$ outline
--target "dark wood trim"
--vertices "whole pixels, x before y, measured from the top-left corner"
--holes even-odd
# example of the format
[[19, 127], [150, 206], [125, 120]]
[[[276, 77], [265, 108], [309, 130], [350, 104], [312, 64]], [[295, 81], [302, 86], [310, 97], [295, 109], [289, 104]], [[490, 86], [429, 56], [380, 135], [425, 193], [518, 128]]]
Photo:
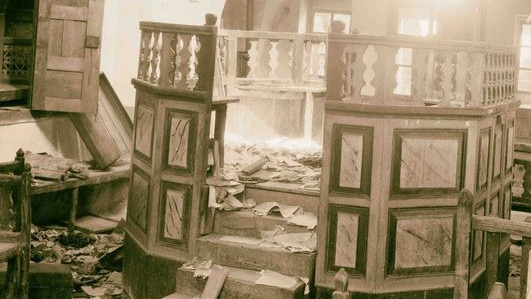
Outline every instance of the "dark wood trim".
[[[388, 237], [387, 244], [387, 262], [385, 266], [385, 272], [387, 276], [400, 276], [404, 275], [408, 276], [413, 275], [440, 274], [445, 274], [453, 272], [455, 269], [455, 255], [457, 220], [455, 207], [438, 207], [436, 208], [394, 209], [389, 211]], [[397, 236], [396, 232], [398, 220], [398, 216], [412, 216], [408, 219], [416, 219], [415, 216], [424, 216], [425, 219], [430, 219], [430, 214], [435, 218], [443, 218], [444, 213], [448, 218], [452, 217], [452, 234], [451, 257], [450, 264], [441, 266], [420, 267], [404, 269], [398, 269], [394, 268], [396, 256], [396, 240]]]
[[[161, 184], [161, 188], [159, 204], [159, 225], [157, 235], [157, 243], [161, 245], [170, 247], [172, 248], [187, 249], [188, 245], [189, 231], [190, 224], [193, 186], [180, 184], [171, 182], [163, 182]], [[183, 191], [183, 204], [182, 224], [181, 228], [182, 232], [182, 239], [173, 239], [164, 236], [164, 230], [166, 222], [166, 208], [167, 192], [172, 190], [177, 191]]]
[[[373, 143], [374, 127], [368, 127], [354, 126], [348, 125], [334, 124], [332, 130], [334, 147], [332, 151], [331, 162], [332, 167], [330, 175], [330, 193], [340, 193], [357, 194], [370, 196]], [[353, 133], [351, 134], [362, 136], [363, 140], [363, 146], [361, 172], [360, 188], [346, 187], [340, 186], [342, 146], [342, 137], [344, 133]]]
[[[332, 204], [328, 206], [328, 224], [329, 224], [327, 237], [326, 260], [326, 270], [330, 273], [336, 273], [340, 268], [344, 268], [350, 276], [364, 276], [366, 272], [368, 235], [368, 228], [369, 208], [364, 208]], [[338, 212], [353, 214], [358, 216], [358, 223], [356, 259], [356, 267], [352, 268], [341, 266], [335, 266], [337, 227]]]
[[[457, 129], [395, 129], [393, 135], [393, 145], [392, 164], [390, 190], [391, 199], [400, 199], [413, 196], [430, 196], [456, 194], [464, 187], [464, 178], [467, 150], [467, 130]], [[423, 137], [429, 138], [432, 137], [443, 137], [452, 140], [456, 140], [458, 144], [456, 164], [456, 185], [452, 187], [442, 188], [400, 188], [402, 154], [402, 142], [403, 138], [408, 136]]]

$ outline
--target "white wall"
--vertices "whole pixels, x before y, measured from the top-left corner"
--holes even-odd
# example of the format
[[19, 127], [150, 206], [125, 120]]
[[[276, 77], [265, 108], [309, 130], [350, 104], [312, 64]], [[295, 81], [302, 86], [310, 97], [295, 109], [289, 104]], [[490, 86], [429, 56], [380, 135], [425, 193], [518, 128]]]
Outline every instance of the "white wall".
[[135, 91], [131, 83], [131, 79], [136, 76], [137, 72], [140, 38], [139, 21], [150, 21], [196, 25], [203, 25], [205, 13], [213, 13], [220, 17], [225, 0], [126, 0], [105, 0], [105, 4], [101, 52], [101, 71], [105, 72], [123, 104], [127, 106], [134, 106]]

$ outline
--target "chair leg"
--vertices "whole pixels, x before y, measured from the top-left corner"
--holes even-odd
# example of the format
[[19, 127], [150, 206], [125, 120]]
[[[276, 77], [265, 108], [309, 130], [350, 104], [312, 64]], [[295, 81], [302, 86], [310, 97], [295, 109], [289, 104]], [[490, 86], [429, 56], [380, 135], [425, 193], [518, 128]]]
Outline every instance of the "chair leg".
[[16, 257], [9, 260], [6, 274], [6, 286], [7, 284], [6, 293], [6, 298], [18, 298], [20, 287], [20, 282], [21, 284], [20, 277], [20, 257]]

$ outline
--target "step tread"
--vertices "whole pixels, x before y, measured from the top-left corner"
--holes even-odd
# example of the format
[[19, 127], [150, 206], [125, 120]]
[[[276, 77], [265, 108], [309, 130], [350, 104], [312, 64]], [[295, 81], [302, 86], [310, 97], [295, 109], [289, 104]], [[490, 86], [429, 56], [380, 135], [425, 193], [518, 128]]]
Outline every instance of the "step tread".
[[[309, 253], [294, 253], [283, 251], [281, 247], [265, 245], [267, 243], [257, 238], [236, 237], [217, 234], [211, 234], [197, 238], [196, 247], [196, 255], [201, 258], [206, 259], [212, 259], [213, 263], [222, 265], [255, 270], [272, 270], [287, 275], [301, 277], [312, 277], [315, 264], [315, 252]], [[225, 237], [237, 238], [243, 242], [233, 242], [221, 239]]]
[[160, 299], [191, 299], [195, 297], [183, 294], [177, 292], [172, 294], [171, 294]]
[[229, 211], [219, 212], [216, 216], [214, 228], [214, 233], [219, 234], [242, 236], [256, 238], [260, 238], [260, 233], [263, 231], [268, 231], [275, 230], [278, 225], [282, 226], [287, 232], [311, 232], [305, 227], [287, 223], [288, 220], [279, 215], [267, 215], [263, 216], [255, 215], [252, 210], [241, 210], [239, 211]]
[[[277, 287], [273, 286], [259, 285], [254, 283], [261, 275], [259, 271], [245, 269], [227, 266], [221, 266], [228, 271], [227, 276], [220, 298], [239, 298], [243, 296], [246, 298], [300, 298], [303, 296], [305, 285], [303, 281], [298, 280], [294, 286], [290, 288]], [[193, 277], [194, 271], [180, 267], [177, 272], [177, 289], [183, 294], [191, 296], [198, 296], [205, 287], [207, 280]]]
[[7, 101], [25, 98], [27, 96], [29, 89], [29, 85], [17, 84], [4, 83], [0, 83], [0, 101]]

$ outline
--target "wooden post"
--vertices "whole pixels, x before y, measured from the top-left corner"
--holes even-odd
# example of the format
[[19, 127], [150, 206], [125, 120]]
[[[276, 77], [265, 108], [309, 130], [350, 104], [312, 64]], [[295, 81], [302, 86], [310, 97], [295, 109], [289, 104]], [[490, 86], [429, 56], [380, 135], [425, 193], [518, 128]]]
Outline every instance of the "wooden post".
[[473, 203], [474, 199], [473, 194], [468, 190], [464, 189], [459, 193], [458, 200], [456, 227], [456, 246], [455, 259], [456, 257], [455, 274], [454, 297], [456, 299], [468, 299], [468, 293], [470, 277], [470, 256], [472, 225], [472, 219]]
[[219, 166], [224, 169], [224, 137], [226, 124], [227, 112], [227, 104], [221, 104], [219, 105], [215, 105], [214, 109], [215, 111], [215, 120], [214, 135], [214, 139], [219, 142]]
[[[335, 23], [336, 25], [332, 27], [332, 34], [329, 34], [328, 41], [328, 51], [327, 56], [332, 59], [327, 59], [326, 66], [326, 91], [327, 89], [326, 100], [341, 101], [343, 96], [344, 77], [344, 73], [346, 69], [346, 66], [342, 59], [345, 47], [345, 43], [337, 39], [339, 38], [342, 29]], [[334, 74], [329, 76], [328, 74]]]
[[304, 73], [304, 61], [305, 55], [304, 51], [305, 41], [302, 35], [298, 34], [293, 41], [294, 42], [293, 57], [293, 68], [292, 73], [293, 77], [292, 79], [295, 85], [302, 85], [303, 81]]
[[78, 202], [79, 188], [73, 188], [71, 194], [71, 206], [69, 218], [68, 223], [68, 233], [69, 235], [74, 233], [75, 227], [74, 223], [76, 219], [76, 217]]
[[490, 290], [495, 284], [498, 280], [498, 266], [499, 254], [500, 238], [500, 234], [495, 232], [487, 232], [487, 254], [486, 258], [487, 258], [486, 264], [487, 284], [487, 290]]
[[492, 288], [488, 296], [488, 299], [506, 299], [507, 297], [507, 292], [506, 288], [504, 284], [500, 282], [496, 282]]
[[[529, 290], [530, 286], [528, 283], [529, 267], [529, 259], [531, 247], [531, 237], [523, 236], [523, 241], [521, 259], [520, 287], [520, 299], [526, 299], [531, 293]], [[527, 217], [525, 220], [526, 223], [531, 223], [531, 217]]]
[[345, 268], [341, 268], [336, 274], [334, 278], [335, 284], [335, 290], [332, 295], [332, 299], [349, 299], [350, 295], [348, 289], [348, 273], [343, 269]]
[[20, 285], [19, 298], [27, 299], [29, 295], [29, 275], [31, 231], [31, 223], [32, 225], [31, 215], [31, 165], [27, 162], [24, 166], [24, 171], [22, 175], [22, 181], [20, 202], [21, 206], [21, 251], [19, 259], [20, 263], [21, 278]]

